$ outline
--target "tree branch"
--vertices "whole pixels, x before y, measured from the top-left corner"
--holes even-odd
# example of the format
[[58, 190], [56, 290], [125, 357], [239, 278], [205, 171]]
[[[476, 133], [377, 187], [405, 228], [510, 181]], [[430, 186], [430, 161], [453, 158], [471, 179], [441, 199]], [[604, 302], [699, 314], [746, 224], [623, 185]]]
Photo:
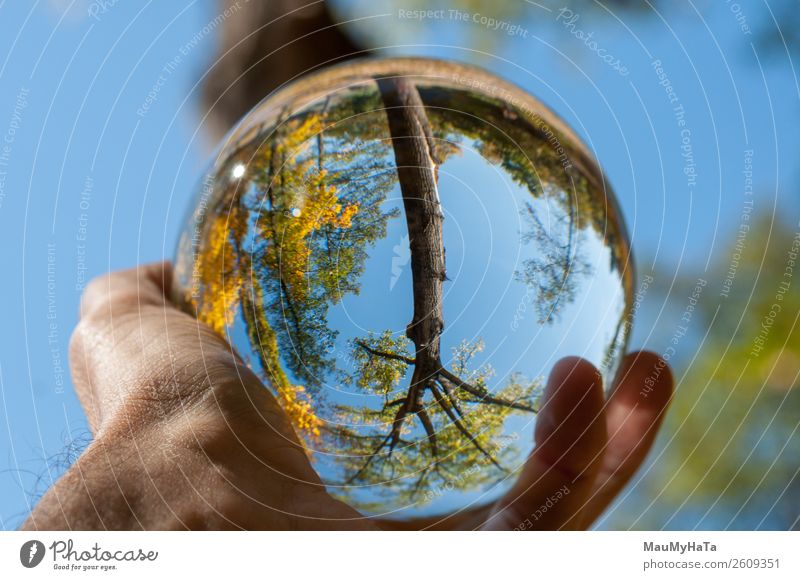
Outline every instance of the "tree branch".
[[508, 471], [498, 463], [492, 455], [485, 450], [482, 446], [462, 423], [449, 407], [447, 403], [433, 383], [431, 383], [430, 387], [435, 399], [439, 405], [448, 416], [459, 431], [488, 459], [499, 469], [505, 472]]

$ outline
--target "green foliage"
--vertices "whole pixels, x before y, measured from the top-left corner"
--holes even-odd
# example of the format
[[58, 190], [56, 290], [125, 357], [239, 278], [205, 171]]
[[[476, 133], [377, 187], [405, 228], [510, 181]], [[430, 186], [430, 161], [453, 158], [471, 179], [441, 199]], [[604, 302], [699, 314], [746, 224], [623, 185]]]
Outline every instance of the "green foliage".
[[[383, 405], [370, 407], [339, 405], [336, 424], [325, 429], [331, 451], [338, 450], [337, 466], [342, 472], [341, 480], [367, 486], [393, 481], [385, 490], [393, 500], [424, 503], [433, 500], [445, 489], [474, 489], [496, 479], [496, 470], [509, 473], [511, 459], [518, 456], [516, 433], [504, 430], [509, 416], [525, 411], [492, 401], [510, 401], [536, 409], [542, 386], [541, 380], [530, 380], [516, 374], [501, 388], [490, 394], [487, 385], [494, 371], [489, 364], [475, 364], [475, 358], [483, 349], [482, 341], [471, 343], [464, 341], [452, 351], [451, 373], [470, 385], [471, 392], [441, 377], [424, 390], [420, 410], [402, 423], [398, 443], [393, 449], [386, 443], [397, 418], [397, 412], [409, 387], [409, 374], [415, 363], [408, 355], [409, 340], [387, 332], [353, 341], [351, 355], [355, 369], [351, 381], [358, 391], [373, 392], [384, 397]], [[348, 491], [347, 501], [358, 503]]]
[[404, 376], [409, 363], [394, 357], [402, 357], [408, 359], [408, 346], [411, 342], [404, 336], [396, 336], [388, 330], [377, 336], [371, 335], [365, 339], [351, 341], [352, 357], [355, 368], [355, 385], [362, 390], [387, 397], [391, 394]]
[[[565, 305], [574, 301], [580, 280], [592, 274], [591, 266], [581, 251], [581, 231], [576, 224], [577, 218], [575, 210], [570, 207], [570, 213], [566, 214], [558, 207], [546, 212], [548, 219], [545, 224], [537, 211], [529, 202], [523, 215], [529, 226], [522, 234], [522, 244], [534, 244], [536, 250], [535, 257], [524, 259], [522, 270], [516, 273], [517, 279], [534, 289], [537, 297], [534, 303], [540, 325], [549, 322], [557, 318]], [[563, 195], [563, 192], [555, 191], [552, 196]]]
[[[688, 345], [675, 356], [676, 376], [686, 375], [679, 385], [664, 430], [670, 438], [658, 460], [651, 478], [652, 492], [669, 505], [682, 505], [686, 502], [728, 510], [732, 522], [740, 515], [757, 514], [758, 519], [769, 515], [784, 522], [783, 527], [795, 526], [800, 515], [800, 482], [797, 470], [797, 458], [800, 454], [800, 433], [797, 428], [800, 405], [800, 324], [800, 296], [797, 264], [790, 276], [786, 276], [790, 249], [800, 249], [798, 228], [764, 215], [752, 225], [738, 250], [734, 238], [706, 278], [720, 283], [734, 272], [727, 298], [715, 293], [710, 281], [691, 324], [700, 334], [697, 344]], [[680, 292], [688, 292], [697, 279], [690, 274], [678, 281]], [[754, 353], [759, 337], [767, 336], [762, 350]], [[770, 314], [778, 303], [780, 310], [775, 317]], [[781, 291], [781, 282], [790, 282], [785, 292]]]
[[352, 103], [346, 100], [344, 105], [328, 101], [318, 110], [311, 110], [290, 119], [282, 119], [266, 143], [256, 143], [249, 165], [256, 170], [255, 189], [246, 197], [255, 216], [250, 253], [256, 257], [253, 270], [265, 291], [265, 305], [290, 370], [312, 389], [317, 388], [322, 377], [335, 368], [330, 354], [337, 334], [327, 324], [327, 310], [345, 295], [358, 293], [368, 249], [374, 241], [385, 236], [387, 220], [397, 214], [382, 211], [382, 201], [396, 181], [387, 146], [380, 138], [380, 130], [369, 116], [348, 121], [347, 142], [337, 128], [342, 119], [353, 116]]

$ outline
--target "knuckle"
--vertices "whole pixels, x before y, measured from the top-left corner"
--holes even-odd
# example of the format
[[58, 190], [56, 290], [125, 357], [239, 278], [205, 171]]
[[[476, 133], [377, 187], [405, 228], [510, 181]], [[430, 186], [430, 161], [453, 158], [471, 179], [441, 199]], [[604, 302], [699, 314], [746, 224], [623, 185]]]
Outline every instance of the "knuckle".
[[77, 324], [71, 334], [68, 347], [70, 360], [74, 363], [89, 361], [98, 353], [98, 346], [105, 341], [103, 336], [104, 328], [99, 324], [99, 320], [95, 317], [83, 317]]
[[111, 275], [108, 273], [104, 273], [104, 274], [93, 276], [86, 285], [84, 289], [84, 295], [97, 293], [102, 291], [109, 286], [110, 279]]
[[107, 273], [91, 279], [85, 288], [81, 300], [81, 316], [88, 316], [96, 312], [103, 312], [107, 315], [137, 310], [146, 305], [163, 305], [165, 301], [163, 295], [157, 290], [152, 281], [142, 277], [136, 269], [127, 271]]
[[96, 276], [89, 281], [84, 288], [83, 292], [80, 299], [80, 306], [81, 314], [85, 312], [91, 304], [100, 299], [105, 293], [109, 285], [109, 274], [105, 274], [100, 276]]
[[68, 351], [71, 359], [76, 358], [81, 354], [83, 349], [85, 332], [86, 332], [85, 325], [85, 321], [79, 321], [71, 333], [68, 346]]

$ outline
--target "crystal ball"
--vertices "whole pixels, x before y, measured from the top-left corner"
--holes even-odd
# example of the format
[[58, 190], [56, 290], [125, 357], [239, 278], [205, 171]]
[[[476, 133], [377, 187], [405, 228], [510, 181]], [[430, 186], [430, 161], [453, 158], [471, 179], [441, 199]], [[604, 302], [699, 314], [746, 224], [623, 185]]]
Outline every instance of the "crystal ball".
[[534, 445], [533, 431], [545, 381], [554, 363], [567, 354], [581, 356], [599, 368], [609, 389], [625, 349], [633, 304], [633, 271], [627, 234], [613, 195], [596, 161], [570, 128], [534, 97], [488, 72], [470, 66], [427, 59], [377, 59], [351, 62], [305, 76], [264, 99], [225, 137], [197, 189], [196, 200], [180, 238], [175, 263], [175, 300], [226, 338], [281, 404], [328, 492], [368, 515], [398, 520], [439, 516], [488, 504], [509, 490]]

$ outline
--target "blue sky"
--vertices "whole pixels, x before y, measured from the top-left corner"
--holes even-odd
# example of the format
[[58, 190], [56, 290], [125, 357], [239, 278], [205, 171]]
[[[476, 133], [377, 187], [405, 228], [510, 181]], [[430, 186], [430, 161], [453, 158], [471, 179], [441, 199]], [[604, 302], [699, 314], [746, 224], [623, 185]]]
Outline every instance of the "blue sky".
[[[117, 2], [106, 13], [89, 16], [89, 1], [0, 2], [0, 158], [0, 227], [3, 243], [0, 267], [6, 278], [0, 288], [4, 327], [0, 337], [0, 529], [17, 528], [36, 496], [62, 472], [69, 443], [85, 441], [87, 427], [66, 373], [69, 334], [75, 325], [80, 288], [92, 275], [172, 256], [180, 224], [210, 148], [198, 123], [197, 83], [214, 49], [214, 36], [201, 31], [214, 15], [209, 2]], [[626, 77], [605, 64], [551, 13], [533, 12], [523, 22], [531, 37], [498, 37], [493, 57], [450, 45], [465, 44], [463, 24], [442, 22], [387, 53], [431, 55], [478, 63], [532, 91], [568, 121], [595, 151], [613, 185], [632, 236], [641, 275], [655, 263], [662, 269], [702, 268], [737, 228], [742, 210], [745, 152], [752, 149], [756, 210], [796, 214], [797, 152], [800, 148], [798, 88], [785, 55], [764, 53], [740, 30], [731, 12], [722, 3], [700, 15], [689, 8], [672, 9], [660, 18], [595, 19], [583, 14], [577, 25], [593, 32], [598, 44], [624, 62], [630, 73]], [[379, 2], [368, 8], [337, 2], [346, 16], [390, 13], [370, 19], [368, 27], [391, 27], [401, 37], [412, 23], [400, 20]], [[659, 59], [684, 110], [686, 126], [681, 127], [652, 63]], [[769, 11], [756, 2], [746, 3], [751, 26], [768, 26]], [[681, 131], [688, 128], [695, 182], [689, 186]], [[637, 327], [633, 342], [658, 349], [644, 325]]]

